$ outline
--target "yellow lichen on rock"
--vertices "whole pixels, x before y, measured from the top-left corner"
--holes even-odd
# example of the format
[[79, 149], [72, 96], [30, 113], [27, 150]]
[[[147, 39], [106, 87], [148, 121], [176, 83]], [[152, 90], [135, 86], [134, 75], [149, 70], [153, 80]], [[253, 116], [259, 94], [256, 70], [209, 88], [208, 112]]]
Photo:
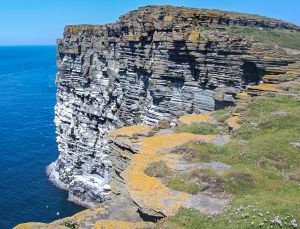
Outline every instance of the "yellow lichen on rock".
[[189, 36], [189, 41], [195, 43], [199, 42], [200, 38], [200, 33], [196, 31], [192, 31]]
[[111, 220], [100, 220], [102, 221], [98, 221], [95, 225], [95, 229], [135, 229], [139, 228], [140, 229], [145, 228], [149, 228], [153, 227], [154, 223], [144, 222], [134, 222], [136, 223], [130, 222], [121, 221]]
[[237, 98], [241, 98], [248, 97], [249, 96], [247, 92], [242, 92], [238, 94], [237, 93]]
[[236, 130], [234, 129], [238, 129], [242, 126], [238, 123], [238, 121], [240, 117], [240, 113], [234, 113], [232, 117], [230, 117], [227, 121], [228, 126], [233, 129]]
[[71, 34], [76, 34], [80, 31], [81, 27], [76, 25], [70, 25], [72, 26], [67, 26], [65, 29], [67, 30], [65, 31]]
[[171, 22], [172, 21], [174, 17], [170, 15], [168, 15], [164, 17], [164, 21], [169, 22]]
[[153, 214], [158, 213], [165, 216], [173, 215], [186, 202], [190, 195], [182, 192], [177, 192], [168, 188], [157, 178], [148, 176], [144, 172], [151, 162], [166, 160], [161, 153], [193, 140], [199, 139], [210, 140], [215, 137], [211, 135], [197, 135], [189, 133], [180, 133], [178, 134], [172, 134], [160, 135], [146, 138], [141, 141], [141, 152], [132, 156], [130, 166], [122, 174], [125, 180], [126, 186], [134, 201], [140, 206]]
[[181, 124], [185, 124], [189, 125], [189, 124], [201, 122], [209, 122], [211, 121], [211, 117], [210, 114], [204, 113], [202, 114], [192, 114], [183, 116], [178, 119], [178, 123]]
[[115, 130], [110, 133], [109, 136], [110, 137], [124, 136], [131, 137], [135, 135], [142, 135], [146, 134], [154, 128], [146, 125], [134, 125], [136, 126], [131, 126], [125, 127], [118, 129]]
[[59, 224], [65, 221], [66, 220], [74, 220], [78, 223], [80, 223], [82, 221], [87, 219], [87, 217], [89, 217], [94, 216], [98, 214], [102, 214], [105, 213], [105, 209], [100, 207], [97, 208], [87, 209], [80, 212], [70, 217], [65, 218], [62, 220], [57, 220], [52, 223]]
[[261, 84], [257, 85], [252, 85], [247, 88], [251, 90], [265, 91], [272, 92], [276, 92], [280, 90], [279, 86], [275, 84]]
[[127, 35], [124, 35], [124, 41], [132, 42], [136, 42], [140, 41], [141, 37], [138, 35], [131, 34]]
[[155, 136], [146, 138], [142, 141], [141, 150], [140, 154], [146, 154], [155, 155], [159, 153], [160, 152], [171, 149], [175, 147], [196, 139], [212, 140], [214, 137], [214, 135], [200, 135], [188, 133], [179, 133], [177, 134], [168, 134]]
[[59, 225], [53, 225], [41, 223], [23, 223], [25, 224], [20, 224], [13, 228], [14, 229], [68, 229], [68, 227]]
[[246, 103], [250, 101], [251, 100], [251, 96], [247, 93], [249, 92], [242, 92], [236, 95], [237, 103]]
[[284, 74], [274, 75], [266, 75], [263, 77], [263, 81], [266, 83], [273, 84], [278, 84], [282, 82], [292, 81], [293, 80], [297, 77], [297, 73], [296, 73], [293, 71], [288, 71], [288, 72]]

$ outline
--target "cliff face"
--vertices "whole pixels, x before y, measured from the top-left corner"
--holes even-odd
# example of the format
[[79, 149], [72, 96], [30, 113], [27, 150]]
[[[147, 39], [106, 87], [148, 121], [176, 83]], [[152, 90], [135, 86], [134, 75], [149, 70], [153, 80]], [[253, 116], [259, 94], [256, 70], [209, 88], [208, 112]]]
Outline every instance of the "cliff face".
[[231, 25], [265, 28], [277, 28], [300, 31], [299, 26], [262, 17], [232, 13], [165, 6], [160, 7], [144, 7], [122, 16], [117, 23], [100, 26], [87, 25], [67, 26], [64, 33], [64, 38], [57, 41], [57, 63], [58, 67], [57, 84], [58, 88], [55, 120], [58, 146], [60, 154], [58, 160], [49, 166], [48, 171], [51, 180], [61, 187], [68, 190], [70, 199], [87, 206], [109, 199], [111, 189], [109, 185], [112, 175], [112, 158], [116, 158], [109, 149], [107, 134], [117, 127], [139, 123], [154, 125], [161, 120], [168, 120], [172, 122], [181, 115], [207, 112], [234, 104], [236, 95], [245, 89], [246, 85], [259, 83], [265, 74], [277, 74], [283, 72], [282, 67], [294, 61], [276, 46], [268, 47], [239, 35], [231, 35], [223, 29]]

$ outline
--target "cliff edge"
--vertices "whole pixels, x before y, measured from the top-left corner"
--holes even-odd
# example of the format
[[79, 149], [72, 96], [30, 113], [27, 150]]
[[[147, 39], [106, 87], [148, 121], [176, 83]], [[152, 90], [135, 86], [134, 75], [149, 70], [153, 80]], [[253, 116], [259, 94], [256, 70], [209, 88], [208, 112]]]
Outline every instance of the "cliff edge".
[[47, 168], [49, 178], [58, 186], [69, 191], [70, 200], [88, 207], [92, 207], [98, 204], [111, 199], [124, 189], [124, 179], [120, 179], [117, 166], [124, 170], [128, 164], [126, 157], [114, 159], [116, 156], [111, 149], [112, 145], [107, 135], [114, 129], [125, 126], [139, 124], [154, 126], [167, 120], [171, 125], [175, 125], [177, 118], [184, 115], [205, 113], [235, 105], [237, 100], [246, 92], [256, 95], [264, 91], [278, 91], [276, 84], [282, 82], [295, 79], [298, 75], [299, 50], [287, 46], [281, 41], [274, 39], [263, 41], [254, 36], [245, 35], [245, 29], [264, 32], [273, 31], [293, 36], [300, 31], [298, 26], [278, 20], [259, 16], [219, 11], [167, 6], [147, 6], [128, 13], [120, 18], [116, 23], [103, 25], [82, 25], [66, 26], [63, 39], [57, 39], [57, 103], [55, 107], [55, 119], [57, 139], [60, 154], [58, 159]]

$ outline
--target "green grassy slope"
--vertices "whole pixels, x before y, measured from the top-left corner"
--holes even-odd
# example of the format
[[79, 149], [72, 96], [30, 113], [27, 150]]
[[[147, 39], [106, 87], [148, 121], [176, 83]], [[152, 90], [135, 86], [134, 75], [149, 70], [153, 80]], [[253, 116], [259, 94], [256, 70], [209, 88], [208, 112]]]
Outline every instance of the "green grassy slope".
[[267, 29], [248, 27], [233, 26], [231, 27], [226, 28], [226, 31], [236, 34], [241, 34], [247, 37], [253, 38], [255, 40], [263, 42], [266, 41], [270, 41], [275, 43], [281, 46], [289, 48], [300, 48], [300, 32], [287, 30], [279, 29]]
[[[226, 183], [226, 191], [233, 196], [232, 206], [222, 215], [212, 217], [201, 214], [195, 210], [181, 209], [174, 217], [170, 217], [158, 223], [158, 228], [276, 228], [280, 228], [280, 223], [282, 228], [292, 228], [293, 219], [300, 223], [300, 148], [293, 146], [292, 142], [300, 142], [300, 102], [297, 98], [285, 96], [265, 96], [257, 99], [253, 102], [238, 108], [231, 108], [215, 112], [219, 120], [224, 120], [228, 113], [233, 112], [237, 109], [242, 110], [244, 114], [240, 119], [241, 128], [233, 134], [231, 142], [223, 146], [218, 146], [210, 144], [197, 144], [192, 142], [184, 146], [197, 152], [192, 159], [198, 162], [219, 161], [232, 165], [232, 171], [219, 175]], [[299, 93], [299, 86], [294, 88], [294, 93]], [[183, 131], [188, 131], [186, 125]], [[195, 127], [191, 127], [193, 132]]]

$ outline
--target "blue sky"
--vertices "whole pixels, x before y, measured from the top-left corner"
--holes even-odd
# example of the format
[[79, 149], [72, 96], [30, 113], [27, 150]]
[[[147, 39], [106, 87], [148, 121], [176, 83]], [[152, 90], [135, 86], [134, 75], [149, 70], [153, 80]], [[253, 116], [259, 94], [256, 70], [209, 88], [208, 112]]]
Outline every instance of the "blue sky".
[[167, 4], [203, 8], [220, 9], [250, 13], [254, 13], [281, 19], [300, 25], [300, 0], [3, 0], [0, 4], [0, 45], [55, 45], [55, 39], [62, 36], [64, 26], [68, 24], [101, 24], [116, 21], [119, 16], [140, 6], [147, 5], [162, 5]]

